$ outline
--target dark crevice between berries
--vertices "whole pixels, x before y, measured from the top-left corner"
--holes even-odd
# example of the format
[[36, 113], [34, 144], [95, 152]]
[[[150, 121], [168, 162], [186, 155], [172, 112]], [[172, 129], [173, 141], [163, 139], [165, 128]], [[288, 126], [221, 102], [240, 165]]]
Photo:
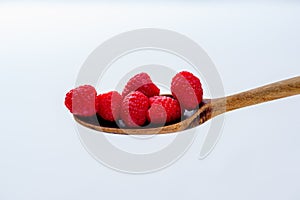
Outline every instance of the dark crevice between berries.
[[[129, 127], [125, 126], [123, 122], [120, 120], [119, 120], [116, 122], [112, 122], [105, 120], [98, 115], [89, 116], [89, 117], [80, 116], [76, 115], [77, 118], [82, 121], [92, 125], [104, 127], [111, 128], [115, 128], [130, 129], [134, 129], [133, 127]], [[142, 126], [140, 127], [136, 127], [136, 129], [145, 128], [155, 128], [169, 125], [177, 123], [181, 121], [180, 119], [170, 123], [160, 124], [155, 124], [147, 122]]]
[[[116, 122], [114, 122], [108, 121], [104, 119], [97, 114], [97, 115], [90, 116], [88, 117], [80, 116], [76, 115], [76, 117], [82, 121], [92, 125], [110, 128], [115, 128], [130, 129], [134, 129], [134, 127], [129, 127], [125, 126], [121, 119]], [[136, 128], [136, 129], [151, 128], [156, 128], [164, 126], [166, 126], [178, 123], [186, 119], [191, 116], [183, 114], [185, 115], [182, 115], [181, 119], [168, 123], [160, 124], [149, 123], [148, 120], [143, 126], [137, 127]]]
[[[118, 122], [115, 122], [107, 121], [97, 114], [92, 116], [87, 117], [76, 115], [76, 117], [82, 121], [87, 122], [85, 123], [91, 124], [97, 126], [105, 127], [110, 128], [115, 128], [130, 129], [134, 129], [133, 127], [129, 127], [125, 126], [121, 119], [116, 121]], [[164, 126], [166, 126], [178, 123], [185, 120], [195, 113], [198, 110], [196, 109], [184, 112], [180, 119], [177, 120], [169, 123], [158, 124], [150, 123], [147, 121], [143, 126], [137, 127], [136, 128], [136, 129], [151, 128], [156, 128]], [[199, 108], [205, 104], [202, 102], [199, 104]], [[172, 97], [172, 95], [165, 95], [163, 96], [168, 96]], [[205, 114], [204, 112], [202, 115]]]
[[112, 122], [105, 120], [102, 118], [97, 114], [98, 115], [88, 116], [90, 117], [76, 116], [76, 117], [82, 121], [83, 121], [90, 124], [97, 126], [113, 128], [119, 128], [119, 126], [114, 122]]

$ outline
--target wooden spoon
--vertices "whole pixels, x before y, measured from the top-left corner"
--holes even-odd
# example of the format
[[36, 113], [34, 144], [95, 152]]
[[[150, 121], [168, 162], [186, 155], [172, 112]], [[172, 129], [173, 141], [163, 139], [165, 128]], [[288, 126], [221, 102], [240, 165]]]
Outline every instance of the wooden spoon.
[[119, 134], [133, 134], [137, 135], [158, 134], [172, 133], [196, 127], [214, 117], [229, 111], [253, 105], [278, 99], [286, 97], [300, 94], [300, 76], [296, 77], [266, 85], [261, 87], [244, 92], [229, 96], [221, 98], [211, 99], [204, 99], [202, 103], [199, 105], [199, 109], [191, 116], [177, 123], [165, 126], [152, 128], [120, 128], [114, 124], [107, 124], [107, 122], [102, 121], [97, 118], [97, 116], [86, 118], [75, 116], [74, 115], [74, 119], [80, 124], [84, 126], [98, 131]]

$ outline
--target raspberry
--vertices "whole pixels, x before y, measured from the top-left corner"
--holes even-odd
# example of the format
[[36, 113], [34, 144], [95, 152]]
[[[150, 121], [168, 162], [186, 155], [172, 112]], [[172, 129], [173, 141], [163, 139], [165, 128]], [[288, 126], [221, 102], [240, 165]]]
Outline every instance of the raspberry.
[[181, 115], [181, 111], [179, 103], [177, 100], [170, 97], [164, 96], [154, 96], [149, 99], [150, 106], [151, 106], [147, 114], [147, 118], [149, 122], [157, 124], [161, 124], [173, 122], [179, 119]]
[[121, 118], [127, 127], [136, 127], [141, 126], [145, 124], [146, 120], [147, 111], [149, 106], [148, 99], [149, 98], [142, 93], [138, 91], [134, 91], [136, 92], [130, 92], [123, 100], [121, 108]]
[[69, 91], [66, 95], [65, 100], [65, 104], [69, 111], [75, 115], [86, 116], [91, 116], [96, 114], [96, 99], [97, 93], [94, 87], [89, 85], [83, 85]]
[[123, 98], [124, 97], [128, 94], [133, 91], [139, 91], [146, 95], [147, 97], [151, 97], [157, 95], [159, 95], [160, 91], [160, 90], [152, 81], [150, 77], [147, 73], [139, 73], [130, 79], [127, 83], [122, 93]]
[[97, 108], [97, 113], [104, 119], [112, 122], [117, 120], [118, 119], [119, 119], [120, 108], [122, 100], [122, 96], [117, 92], [116, 91], [112, 91], [110, 92], [98, 95], [97, 98], [98, 107]]
[[182, 71], [182, 72], [176, 74], [173, 78], [171, 84], [171, 90], [172, 94], [179, 102], [181, 107], [188, 110], [195, 109], [199, 104], [202, 100], [203, 96], [203, 92], [201, 83], [199, 79], [191, 73], [186, 71]]

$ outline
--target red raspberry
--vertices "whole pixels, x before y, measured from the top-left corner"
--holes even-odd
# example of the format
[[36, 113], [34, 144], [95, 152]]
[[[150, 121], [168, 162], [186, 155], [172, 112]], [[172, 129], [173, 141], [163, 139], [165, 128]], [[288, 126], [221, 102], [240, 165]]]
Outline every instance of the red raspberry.
[[148, 99], [149, 98], [142, 93], [138, 91], [136, 91], [128, 94], [123, 100], [121, 108], [121, 118], [127, 127], [136, 127], [141, 126], [145, 124], [146, 120], [147, 111], [149, 106]]
[[203, 96], [203, 92], [201, 83], [199, 79], [191, 73], [186, 71], [181, 71], [183, 72], [178, 73], [173, 77], [171, 85], [171, 91], [173, 96], [178, 100], [180, 104], [183, 108], [188, 110], [195, 109], [199, 104], [202, 100]]
[[154, 96], [149, 99], [150, 106], [151, 106], [149, 110], [148, 109], [147, 117], [148, 121], [152, 123], [161, 124], [173, 122], [181, 118], [181, 111], [179, 103], [177, 100], [170, 97], [164, 96]]
[[112, 122], [117, 120], [118, 119], [119, 119], [120, 108], [122, 100], [122, 96], [117, 92], [116, 91], [112, 91], [110, 92], [98, 95], [97, 98], [98, 107], [97, 112], [103, 119], [107, 120]]
[[128, 94], [133, 91], [139, 91], [146, 95], [147, 97], [151, 97], [157, 95], [159, 95], [160, 91], [160, 90], [152, 81], [150, 77], [147, 73], [139, 73], [130, 79], [127, 83], [122, 93], [123, 98], [124, 97]]
[[66, 106], [70, 111], [72, 113], [75, 115], [86, 116], [91, 116], [96, 114], [96, 99], [97, 93], [94, 87], [89, 85], [83, 85], [69, 91], [66, 95], [65, 100], [65, 104]]

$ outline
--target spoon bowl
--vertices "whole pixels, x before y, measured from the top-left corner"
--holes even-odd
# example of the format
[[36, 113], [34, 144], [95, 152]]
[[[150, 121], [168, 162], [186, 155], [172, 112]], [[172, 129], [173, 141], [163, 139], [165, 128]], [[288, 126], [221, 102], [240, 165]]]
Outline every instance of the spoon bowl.
[[104, 120], [96, 116], [88, 117], [83, 117], [74, 115], [74, 120], [83, 126], [88, 128], [93, 129], [97, 131], [117, 134], [134, 135], [145, 135], [160, 134], [173, 133], [185, 130], [196, 127], [217, 116], [224, 113], [241, 108], [266, 102], [278, 99], [300, 94], [300, 76], [288, 79], [277, 82], [260, 87], [233, 95], [225, 97], [213, 99], [204, 99], [199, 105], [198, 109], [189, 117], [185, 118], [179, 122], [163, 126], [153, 127], [127, 128], [118, 126], [116, 123], [111, 123]]

